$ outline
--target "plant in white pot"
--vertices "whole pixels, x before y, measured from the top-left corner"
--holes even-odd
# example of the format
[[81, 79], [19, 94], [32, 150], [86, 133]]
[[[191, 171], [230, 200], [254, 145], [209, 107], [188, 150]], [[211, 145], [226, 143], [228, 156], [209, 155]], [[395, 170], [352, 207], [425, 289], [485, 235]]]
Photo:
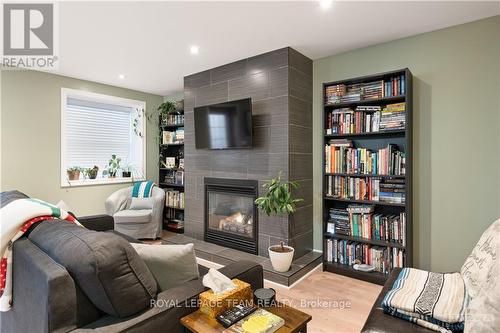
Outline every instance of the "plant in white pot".
[[[269, 216], [273, 215], [288, 215], [293, 214], [296, 210], [296, 204], [304, 200], [302, 198], [293, 198], [291, 190], [298, 188], [298, 184], [295, 182], [281, 180], [282, 172], [280, 171], [277, 177], [270, 180], [270, 182], [263, 185], [263, 187], [267, 189], [267, 193], [255, 200], [256, 205], [266, 214]], [[274, 270], [281, 272], [285, 272], [289, 270], [294, 256], [294, 248], [290, 246], [286, 246], [282, 241], [279, 245], [273, 245], [268, 248], [270, 259]]]

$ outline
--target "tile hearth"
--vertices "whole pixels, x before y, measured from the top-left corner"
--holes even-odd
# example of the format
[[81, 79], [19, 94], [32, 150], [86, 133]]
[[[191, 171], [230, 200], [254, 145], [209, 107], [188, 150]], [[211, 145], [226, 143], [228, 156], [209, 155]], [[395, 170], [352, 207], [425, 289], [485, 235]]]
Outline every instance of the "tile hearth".
[[316, 267], [321, 261], [322, 253], [311, 251], [299, 258], [294, 260], [289, 271], [283, 273], [274, 271], [269, 259], [265, 257], [251, 254], [195, 239], [187, 236], [166, 231], [162, 231], [162, 241], [167, 244], [181, 244], [194, 243], [195, 251], [197, 257], [222, 265], [226, 265], [239, 260], [248, 260], [256, 262], [262, 265], [264, 270], [264, 278], [270, 281], [281, 284], [286, 286], [290, 286]]

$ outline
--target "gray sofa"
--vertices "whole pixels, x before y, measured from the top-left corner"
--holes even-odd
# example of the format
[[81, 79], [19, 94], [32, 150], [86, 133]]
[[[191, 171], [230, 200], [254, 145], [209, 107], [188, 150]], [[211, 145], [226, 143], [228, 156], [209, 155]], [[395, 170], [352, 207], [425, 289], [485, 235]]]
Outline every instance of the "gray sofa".
[[[32, 236], [42, 229], [54, 229], [57, 224], [53, 222], [43, 222], [32, 231], [15, 242], [13, 248], [13, 306], [10, 311], [1, 313], [0, 330], [2, 332], [89, 332], [184, 332], [179, 322], [180, 318], [196, 310], [196, 301], [199, 293], [205, 290], [200, 278], [158, 293], [153, 299], [162, 306], [148, 307], [132, 315], [119, 317], [106, 314], [91, 302], [87, 287], [78, 282], [78, 276], [69, 275], [70, 268], [60, 264], [62, 253], [57, 253], [57, 249], [46, 248], [52, 246], [49, 240], [40, 246], [40, 237]], [[241, 261], [224, 267], [219, 270], [231, 278], [238, 278], [251, 284], [253, 289], [263, 287], [263, 271], [261, 266], [252, 262]], [[103, 216], [94, 216], [87, 218], [79, 218], [80, 223], [89, 228], [108, 229], [111, 225], [109, 217]], [[117, 238], [116, 231], [103, 231], [99, 237]], [[204, 275], [208, 269], [199, 265], [200, 276]], [[69, 254], [63, 253], [66, 258]], [[128, 240], [134, 240], [124, 236]], [[58, 257], [57, 261], [52, 257]]]
[[132, 186], [115, 191], [109, 196], [105, 202], [106, 213], [114, 218], [115, 226], [115, 230], [121, 233], [137, 239], [153, 239], [160, 237], [162, 229], [163, 213], [163, 209], [165, 205], [165, 191], [157, 186], [153, 187], [151, 198], [153, 202], [152, 207], [143, 207], [146, 209], [130, 209], [131, 203], [131, 198]]

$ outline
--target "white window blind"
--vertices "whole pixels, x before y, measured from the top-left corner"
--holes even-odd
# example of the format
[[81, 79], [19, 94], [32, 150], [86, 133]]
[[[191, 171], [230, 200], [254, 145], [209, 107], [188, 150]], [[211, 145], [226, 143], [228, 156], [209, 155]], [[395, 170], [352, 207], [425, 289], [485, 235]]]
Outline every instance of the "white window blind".
[[114, 154], [122, 158], [122, 161], [129, 161], [131, 145], [131, 122], [132, 108], [115, 106], [101, 103], [92, 103], [75, 99], [68, 98], [66, 113], [66, 166], [92, 167], [96, 164], [101, 171], [106, 168], [111, 155]]
[[[62, 111], [61, 176], [61, 186], [103, 184], [108, 183], [127, 182], [145, 179], [145, 128], [143, 111], [145, 107], [145, 102], [63, 88], [62, 93]], [[81, 173], [78, 180], [69, 181], [66, 171], [70, 167], [91, 168], [96, 164], [99, 169], [96, 179], [90, 179]], [[102, 172], [108, 168], [108, 163], [112, 155], [117, 155], [121, 160], [120, 168], [115, 178], [110, 178]], [[131, 171], [132, 178], [122, 177], [122, 170]]]

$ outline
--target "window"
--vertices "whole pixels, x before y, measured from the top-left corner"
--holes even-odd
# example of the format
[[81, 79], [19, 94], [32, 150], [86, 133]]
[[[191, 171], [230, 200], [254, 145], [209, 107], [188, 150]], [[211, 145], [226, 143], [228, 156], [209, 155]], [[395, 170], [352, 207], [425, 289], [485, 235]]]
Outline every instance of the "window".
[[[62, 88], [61, 140], [61, 187], [128, 182], [145, 179], [145, 125], [144, 118], [145, 102]], [[108, 168], [108, 164], [113, 154], [121, 159], [120, 166], [117, 172]], [[98, 166], [98, 171], [95, 176], [88, 172], [83, 172], [92, 168]], [[81, 171], [78, 177], [78, 172], [71, 175], [68, 171], [71, 167]]]

